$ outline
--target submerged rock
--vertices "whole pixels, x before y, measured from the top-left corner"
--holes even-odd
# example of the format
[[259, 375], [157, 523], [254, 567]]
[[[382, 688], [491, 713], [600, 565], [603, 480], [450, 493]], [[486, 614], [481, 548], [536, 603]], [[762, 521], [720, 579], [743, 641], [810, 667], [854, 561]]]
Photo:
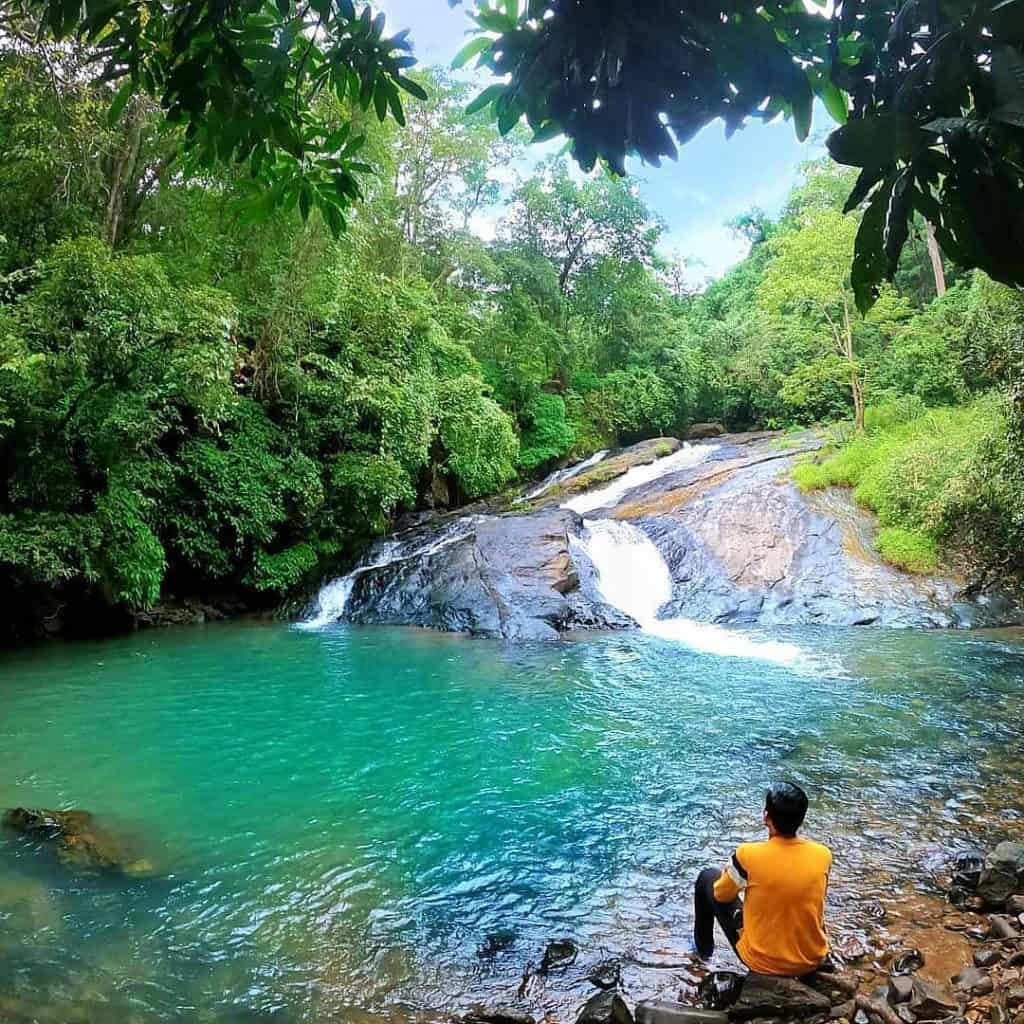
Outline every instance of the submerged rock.
[[586, 976], [588, 981], [596, 987], [603, 990], [617, 989], [621, 983], [621, 961], [610, 959], [599, 962], [589, 969]]
[[902, 950], [896, 955], [890, 966], [890, 973], [895, 976], [912, 974], [924, 966], [925, 958], [921, 951], [917, 949]]
[[564, 969], [575, 963], [578, 955], [578, 947], [574, 941], [567, 938], [551, 941], [546, 948], [541, 963], [541, 972], [546, 973], [551, 971]]
[[477, 950], [477, 957], [484, 960], [493, 959], [500, 954], [513, 948], [516, 941], [516, 933], [508, 928], [488, 934]]
[[973, 850], [958, 854], [953, 863], [952, 880], [953, 886], [972, 891], [976, 890], [980, 881], [985, 865], [985, 853]]
[[491, 1005], [479, 1003], [472, 1005], [469, 1010], [461, 1019], [469, 1024], [536, 1024], [535, 1019], [527, 1010], [518, 1007], [505, 1005]]
[[153, 866], [148, 860], [137, 857], [122, 840], [98, 826], [90, 813], [79, 810], [58, 811], [20, 808], [7, 810], [3, 818], [4, 825], [31, 838], [53, 844], [58, 859], [66, 866], [77, 871], [118, 873], [133, 877], [147, 876], [153, 873]]

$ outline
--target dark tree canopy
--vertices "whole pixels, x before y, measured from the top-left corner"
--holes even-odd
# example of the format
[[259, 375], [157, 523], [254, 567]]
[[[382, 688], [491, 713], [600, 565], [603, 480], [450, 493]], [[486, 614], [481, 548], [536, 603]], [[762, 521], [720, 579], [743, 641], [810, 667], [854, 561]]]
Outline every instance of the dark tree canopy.
[[112, 83], [111, 121], [116, 120], [134, 93], [146, 93], [158, 100], [171, 123], [183, 125], [189, 153], [205, 166], [234, 162], [248, 165], [259, 192], [258, 209], [299, 207], [304, 216], [317, 207], [335, 232], [344, 227], [344, 209], [362, 196], [357, 176], [372, 169], [356, 157], [364, 141], [345, 114], [372, 106], [381, 121], [391, 116], [403, 124], [402, 91], [425, 100], [423, 89], [401, 72], [416, 63], [403, 32], [385, 38], [385, 16], [349, 0], [225, 0], [215, 3], [197, 0], [167, 4], [152, 0], [103, 0], [83, 4], [57, 0], [0, 0], [0, 33], [29, 45], [48, 39], [82, 45], [104, 80]]
[[828, 146], [835, 160], [864, 169], [848, 205], [868, 204], [856, 251], [854, 286], [860, 308], [871, 306], [882, 280], [893, 276], [916, 211], [931, 223], [946, 254], [965, 267], [981, 267], [999, 281], [1024, 285], [1024, 56], [1024, 0], [838, 0], [832, 18], [809, 11], [802, 2], [743, 0], [632, 3], [627, 0], [510, 0], [493, 8], [480, 3], [474, 15], [481, 31], [460, 53], [457, 64], [473, 60], [508, 79], [483, 91], [476, 104], [490, 107], [502, 128], [510, 128], [524, 114], [539, 140], [564, 133], [579, 164], [588, 169], [601, 159], [620, 174], [631, 155], [656, 164], [713, 119], [722, 118], [730, 132], [750, 118], [793, 117], [799, 137], [807, 136], [814, 94], [843, 126], [831, 135]]
[[[799, 138], [808, 136], [815, 96], [842, 125], [828, 140], [834, 159], [863, 169], [848, 206], [866, 206], [852, 274], [857, 303], [865, 310], [894, 273], [915, 216], [925, 218], [945, 252], [963, 267], [980, 267], [997, 280], [1020, 286], [1024, 277], [1024, 0], [836, 0], [833, 16], [802, 0], [466, 0], [479, 29], [455, 60], [459, 66], [473, 60], [502, 77], [470, 104], [469, 112], [488, 109], [504, 134], [525, 118], [538, 141], [565, 133], [575, 159], [588, 170], [600, 160], [620, 175], [630, 155], [656, 164], [719, 117], [730, 133], [750, 119], [792, 118]], [[0, 0], [0, 35], [32, 44], [45, 38], [80, 45], [110, 83], [114, 119], [137, 92], [155, 97], [172, 123], [183, 125], [186, 148], [202, 166], [236, 161], [251, 170], [254, 210], [319, 208], [335, 234], [344, 227], [346, 208], [362, 196], [358, 177], [374, 169], [360, 158], [359, 109], [403, 123], [402, 92], [426, 98], [419, 86], [402, 72], [415, 63], [402, 32], [385, 37], [385, 16], [354, 0], [189, 0], [171, 5], [151, 0]]]

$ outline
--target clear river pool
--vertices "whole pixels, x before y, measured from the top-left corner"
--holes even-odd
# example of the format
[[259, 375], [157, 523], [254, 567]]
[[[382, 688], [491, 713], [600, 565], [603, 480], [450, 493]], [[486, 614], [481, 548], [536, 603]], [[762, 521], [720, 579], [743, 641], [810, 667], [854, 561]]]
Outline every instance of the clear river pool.
[[1017, 635], [838, 629], [773, 629], [770, 635], [694, 626], [689, 635], [597, 634], [546, 644], [509, 644], [403, 629], [244, 624], [141, 633], [102, 642], [45, 646], [3, 655], [0, 661], [0, 806], [83, 808], [137, 843], [156, 870], [148, 879], [73, 874], [44, 846], [0, 833], [0, 1006], [55, 1005], [54, 1022], [318, 1022], [436, 1019], [479, 999], [509, 1002], [550, 939], [569, 935], [581, 946], [578, 971], [533, 992], [535, 1001], [577, 1006], [590, 991], [579, 972], [604, 957], [622, 958], [635, 996], [687, 948], [692, 878], [700, 867], [721, 863], [735, 842], [758, 835], [763, 788], [778, 776], [799, 780], [813, 794], [809, 833], [835, 847], [836, 863], [829, 915], [834, 935], [865, 929], [869, 899], [909, 876], [923, 883], [947, 853], [1001, 828], [1022, 831], [1020, 771], [1024, 761], [1024, 645]]

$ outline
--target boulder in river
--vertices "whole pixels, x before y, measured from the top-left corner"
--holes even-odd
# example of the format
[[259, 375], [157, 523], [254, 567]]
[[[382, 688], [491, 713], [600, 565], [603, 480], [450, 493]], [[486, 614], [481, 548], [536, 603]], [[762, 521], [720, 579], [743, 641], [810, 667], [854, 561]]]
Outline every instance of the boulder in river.
[[153, 874], [153, 866], [148, 860], [138, 857], [120, 838], [113, 835], [97, 824], [92, 814], [79, 810], [59, 811], [19, 808], [8, 809], [3, 818], [4, 825], [31, 838], [53, 844], [57, 857], [62, 864], [76, 871], [118, 873], [134, 878]]
[[977, 893], [990, 907], [1003, 907], [1012, 896], [1024, 891], [1024, 842], [1005, 841], [998, 844], [994, 850], [987, 855], [977, 888]]
[[703, 440], [716, 437], [725, 434], [725, 428], [721, 423], [713, 422], [703, 422], [693, 424], [686, 433], [687, 440]]
[[728, 1009], [730, 1019], [744, 1021], [756, 1018], [805, 1017], [829, 1013], [832, 1004], [828, 997], [797, 979], [771, 976], [751, 972], [746, 976], [738, 998]]
[[506, 1005], [492, 1005], [481, 1003], [476, 1003], [471, 1006], [469, 1010], [461, 1019], [468, 1024], [536, 1024], [535, 1019], [528, 1011], [519, 1007]]
[[619, 987], [621, 983], [621, 961], [614, 959], [606, 959], [592, 966], [588, 971], [586, 976], [588, 981], [596, 987], [603, 990], [611, 990]]
[[952, 876], [952, 882], [954, 886], [971, 891], [976, 891], [985, 865], [985, 855], [982, 851], [970, 850], [958, 854], [953, 863]]
[[584, 1005], [577, 1019], [576, 1024], [634, 1024], [633, 1016], [624, 1000], [615, 991], [606, 991], [593, 996]]
[[547, 973], [551, 971], [564, 969], [575, 963], [578, 955], [578, 947], [572, 939], [562, 937], [547, 944], [541, 963], [541, 971]]

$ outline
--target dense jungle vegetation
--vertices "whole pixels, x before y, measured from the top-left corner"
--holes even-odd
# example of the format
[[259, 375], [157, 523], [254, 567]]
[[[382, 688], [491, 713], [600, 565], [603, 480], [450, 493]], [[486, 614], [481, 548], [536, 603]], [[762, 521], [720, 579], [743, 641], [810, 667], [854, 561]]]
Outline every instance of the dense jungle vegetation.
[[[14, 610], [9, 629], [24, 636], [63, 604], [128, 615], [169, 596], [228, 595], [246, 605], [272, 604], [343, 561], [406, 509], [467, 503], [602, 447], [666, 433], [682, 435], [694, 421], [715, 420], [734, 430], [842, 421], [836, 456], [797, 473], [802, 488], [842, 482], [880, 514], [885, 555], [910, 569], [928, 569], [952, 552], [969, 552], [1000, 573], [1021, 568], [1024, 549], [1024, 446], [1019, 403], [1008, 397], [1024, 363], [1024, 300], [978, 271], [935, 274], [919, 218], [892, 284], [863, 317], [855, 304], [849, 271], [860, 214], [841, 212], [857, 173], [825, 161], [810, 164], [777, 219], [753, 210], [733, 226], [749, 240], [749, 257], [702, 291], [659, 252], [662, 225], [627, 179], [588, 175], [556, 156], [537, 165], [518, 130], [502, 136], [484, 112], [466, 113], [473, 93], [440, 72], [408, 73], [426, 101], [408, 101], [401, 124], [324, 94], [321, 119], [351, 123], [335, 146], [364, 137], [359, 156], [377, 168], [340, 234], [301, 189], [254, 205], [246, 168], [198, 161], [181, 149], [180, 132], [155, 103], [138, 94], [108, 117], [113, 89], [93, 79], [79, 50], [8, 47], [0, 52], [0, 582]], [[484, 215], [497, 217], [497, 236], [485, 242], [475, 230]]]

